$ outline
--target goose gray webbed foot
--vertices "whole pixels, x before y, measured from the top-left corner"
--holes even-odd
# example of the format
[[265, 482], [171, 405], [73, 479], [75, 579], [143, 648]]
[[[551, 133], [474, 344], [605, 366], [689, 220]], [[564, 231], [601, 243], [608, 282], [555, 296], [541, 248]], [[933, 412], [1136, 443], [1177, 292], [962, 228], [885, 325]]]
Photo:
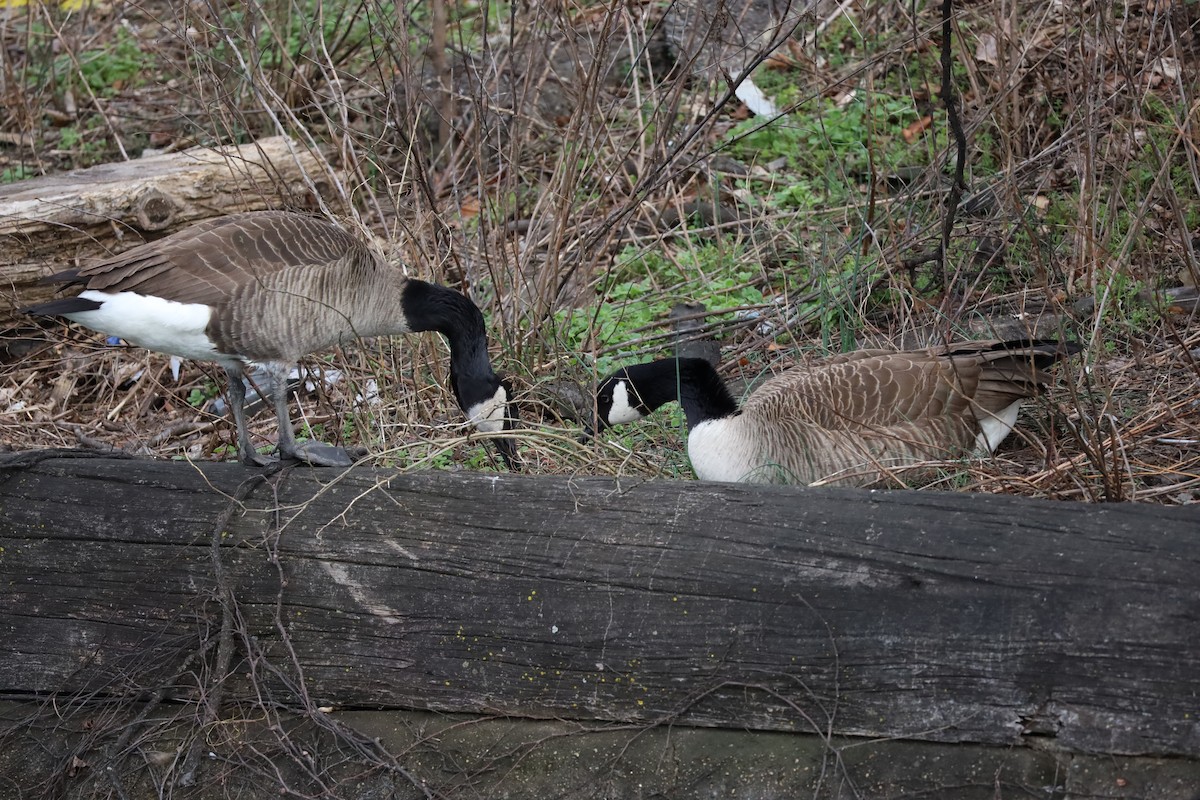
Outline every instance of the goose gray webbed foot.
[[345, 468], [356, 462], [345, 448], [310, 440], [302, 443], [294, 443], [290, 451], [285, 453], [281, 443], [280, 452], [281, 457], [303, 461], [312, 466]]
[[272, 456], [264, 455], [258, 453], [252, 449], [239, 449], [239, 461], [243, 466], [265, 468], [275, 466], [280, 463], [278, 459]]
[[278, 453], [281, 458], [299, 460], [312, 466], [345, 468], [352, 465], [355, 459], [343, 448], [313, 440], [298, 443], [295, 439], [287, 401], [287, 376], [290, 368], [288, 364], [274, 363], [265, 366], [269, 377], [269, 393], [275, 409], [278, 429]]
[[241, 368], [227, 368], [229, 404], [235, 421], [239, 445], [239, 459], [245, 466], [268, 467], [276, 465], [282, 460], [295, 460], [304, 462], [312, 466], [344, 468], [352, 465], [357, 459], [343, 448], [311, 440], [300, 443], [296, 442], [287, 405], [287, 366], [273, 364], [267, 368], [270, 398], [274, 406], [278, 427], [278, 458], [259, 454], [251, 442], [246, 424], [245, 413], [246, 390], [242, 379], [243, 373]]
[[254, 449], [242, 450], [239, 460], [244, 466], [264, 468], [275, 467], [290, 461], [299, 461], [314, 467], [322, 467], [345, 468], [351, 466], [366, 454], [358, 452], [359, 448], [352, 452], [340, 447], [316, 441], [307, 441], [302, 443], [294, 443], [290, 450], [286, 451], [280, 449], [277, 456], [259, 454]]

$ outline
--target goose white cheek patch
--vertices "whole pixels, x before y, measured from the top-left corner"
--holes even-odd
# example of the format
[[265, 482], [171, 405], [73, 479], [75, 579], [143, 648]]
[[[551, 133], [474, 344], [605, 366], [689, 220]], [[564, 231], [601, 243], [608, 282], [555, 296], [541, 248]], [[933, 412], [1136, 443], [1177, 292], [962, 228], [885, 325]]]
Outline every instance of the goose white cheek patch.
[[611, 425], [621, 424], [635, 421], [644, 417], [643, 413], [630, 403], [628, 382], [624, 380], [617, 382], [613, 388], [613, 402], [607, 416], [607, 422]]
[[493, 397], [476, 404], [469, 409], [468, 416], [471, 421], [481, 432], [488, 433], [498, 432], [504, 429], [505, 416], [508, 401], [506, 389], [500, 385]]

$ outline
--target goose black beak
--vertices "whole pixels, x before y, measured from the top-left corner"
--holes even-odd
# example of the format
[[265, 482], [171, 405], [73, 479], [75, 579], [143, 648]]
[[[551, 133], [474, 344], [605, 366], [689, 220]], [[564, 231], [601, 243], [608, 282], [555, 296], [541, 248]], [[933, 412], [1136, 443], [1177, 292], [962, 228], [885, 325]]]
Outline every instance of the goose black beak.
[[[516, 438], [508, 437], [493, 439], [499, 454], [505, 465], [510, 472], [522, 472], [524, 465], [519, 455]], [[520, 420], [518, 403], [510, 402], [507, 406], [504, 424], [504, 430], [509, 433], [515, 430]], [[511, 397], [511, 388], [505, 384], [505, 387]]]
[[493, 440], [500, 456], [505, 465], [510, 472], [519, 472], [523, 470], [523, 464], [517, 450], [516, 439], [506, 437], [504, 438], [498, 438]]

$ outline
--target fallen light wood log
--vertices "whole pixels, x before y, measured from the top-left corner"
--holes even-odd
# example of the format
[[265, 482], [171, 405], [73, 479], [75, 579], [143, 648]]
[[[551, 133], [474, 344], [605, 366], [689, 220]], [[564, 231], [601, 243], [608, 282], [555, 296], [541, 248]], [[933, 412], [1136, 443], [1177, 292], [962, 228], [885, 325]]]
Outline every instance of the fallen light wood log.
[[275, 663], [279, 692], [337, 708], [401, 708], [640, 723], [659, 723], [1061, 748], [1073, 752], [1200, 756], [1200, 512], [1152, 506], [1037, 502], [1001, 496], [902, 491], [888, 492], [510, 475], [293, 470], [230, 507], [239, 484], [254, 473], [237, 465], [57, 459], [0, 471], [0, 582], [6, 596], [0, 607], [0, 694], [117, 693], [164, 686], [221, 621], [217, 575], [223, 575], [246, 639]]
[[0, 185], [0, 311], [0, 315], [50, 296], [54, 288], [36, 285], [48, 273], [134, 246], [144, 240], [140, 234], [162, 232], [221, 214], [303, 204], [315, 194], [328, 197], [331, 177], [327, 163], [298, 142], [280, 135], [242, 146], [200, 147]]

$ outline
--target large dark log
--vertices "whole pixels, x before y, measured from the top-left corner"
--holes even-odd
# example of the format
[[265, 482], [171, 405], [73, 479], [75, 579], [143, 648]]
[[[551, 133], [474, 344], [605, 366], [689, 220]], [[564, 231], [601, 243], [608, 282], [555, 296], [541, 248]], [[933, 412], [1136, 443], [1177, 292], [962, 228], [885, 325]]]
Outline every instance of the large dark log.
[[254, 490], [227, 521], [219, 518], [249, 471], [236, 465], [58, 459], [1, 472], [0, 603], [0, 696], [90, 691], [112, 694], [164, 684], [222, 620], [218, 574], [232, 591], [246, 640], [276, 665], [276, 689], [337, 707], [383, 707], [895, 737], [954, 742], [1046, 745], [1082, 752], [1200, 756], [1200, 515], [1194, 509], [1038, 502], [1000, 496], [765, 487], [700, 483], [472, 474], [296, 470]]

